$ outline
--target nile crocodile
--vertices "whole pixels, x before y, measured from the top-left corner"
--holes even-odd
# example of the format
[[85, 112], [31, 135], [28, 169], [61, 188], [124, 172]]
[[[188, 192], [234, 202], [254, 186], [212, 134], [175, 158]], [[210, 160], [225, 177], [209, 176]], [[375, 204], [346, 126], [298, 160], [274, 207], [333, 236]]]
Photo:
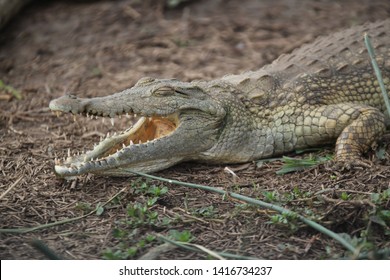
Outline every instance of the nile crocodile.
[[49, 105], [51, 110], [84, 115], [114, 118], [126, 114], [141, 116], [132, 127], [116, 135], [106, 138], [91, 150], [79, 156], [70, 157], [62, 162], [56, 159], [55, 172], [64, 177], [90, 173], [119, 176], [132, 175], [131, 171], [152, 172], [161, 170], [183, 161], [195, 161], [218, 164], [239, 163], [280, 155], [299, 149], [335, 143], [335, 161], [350, 162], [359, 159], [385, 131], [390, 123], [378, 85], [363, 42], [363, 34], [367, 32], [371, 38], [387, 89], [390, 90], [390, 19], [347, 29], [319, 39], [277, 59], [273, 63], [258, 70], [237, 75], [230, 75], [211, 81], [182, 82], [174, 79], [141, 78], [133, 87], [106, 97], [83, 98], [67, 95], [54, 100]]

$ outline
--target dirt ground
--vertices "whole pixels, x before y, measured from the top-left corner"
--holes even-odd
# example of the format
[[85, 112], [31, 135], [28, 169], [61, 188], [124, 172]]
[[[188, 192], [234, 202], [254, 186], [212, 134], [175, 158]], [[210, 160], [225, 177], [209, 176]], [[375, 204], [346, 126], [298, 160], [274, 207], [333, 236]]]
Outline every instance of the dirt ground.
[[[316, 37], [357, 24], [388, 18], [390, 14], [390, 0], [347, 0], [343, 1], [247, 0], [234, 1], [210, 0], [188, 1], [174, 8], [164, 6], [165, 1], [49, 1], [28, 6], [0, 33], [0, 80], [20, 92], [23, 99], [14, 98], [9, 90], [0, 89], [0, 233], [0, 259], [44, 259], [44, 255], [33, 247], [37, 240], [45, 244], [61, 257], [69, 259], [140, 258], [148, 252], [161, 259], [207, 259], [208, 255], [174, 247], [163, 247], [163, 242], [150, 236], [174, 237], [174, 231], [190, 233], [190, 243], [201, 245], [210, 250], [261, 259], [326, 259], [354, 257], [333, 239], [292, 219], [289, 223], [272, 211], [245, 205], [240, 201], [203, 191], [141, 178], [107, 178], [95, 176], [85, 176], [70, 182], [58, 178], [53, 174], [54, 156], [65, 157], [69, 148], [81, 151], [97, 142], [101, 135], [125, 127], [124, 122], [115, 128], [97, 121], [55, 117], [48, 109], [49, 101], [66, 93], [87, 97], [107, 95], [131, 86], [141, 77], [173, 77], [186, 81], [197, 79], [210, 80], [227, 74], [256, 69]], [[389, 196], [383, 193], [390, 188], [390, 162], [388, 149], [381, 161], [372, 152], [368, 156], [373, 162], [372, 167], [341, 172], [332, 171], [323, 166], [284, 175], [274, 174], [282, 165], [281, 161], [230, 166], [238, 178], [224, 171], [225, 166], [209, 166], [193, 163], [182, 164], [156, 174], [161, 177], [212, 186], [273, 202], [313, 219], [336, 233], [344, 233], [356, 247], [373, 252], [390, 246]], [[71, 222], [20, 233], [4, 233], [6, 229], [29, 228], [82, 216], [91, 210], [92, 214]], [[168, 187], [168, 192], [157, 196], [150, 193], [151, 186]], [[139, 208], [152, 198], [158, 199], [141, 215]], [[113, 200], [95, 213], [94, 209], [116, 196]], [[333, 153], [331, 147], [320, 154]], [[135, 215], [130, 209], [138, 209]]]

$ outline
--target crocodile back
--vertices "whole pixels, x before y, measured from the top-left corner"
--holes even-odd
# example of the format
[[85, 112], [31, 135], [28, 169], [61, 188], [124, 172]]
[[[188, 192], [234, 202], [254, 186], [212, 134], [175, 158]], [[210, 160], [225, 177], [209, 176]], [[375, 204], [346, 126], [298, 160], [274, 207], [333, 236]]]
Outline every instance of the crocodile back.
[[[247, 72], [242, 74], [226, 76], [222, 79], [237, 87], [241, 93], [240, 97], [248, 107], [254, 107], [252, 111], [258, 111], [258, 105], [265, 106], [269, 109], [296, 101], [308, 104], [329, 104], [343, 102], [353, 102], [359, 100], [365, 91], [372, 91], [372, 87], [365, 89], [362, 83], [363, 79], [365, 84], [369, 79], [373, 84], [374, 72], [362, 37], [366, 32], [371, 39], [379, 66], [383, 72], [384, 79], [389, 88], [390, 68], [390, 19], [376, 22], [354, 27], [334, 33], [328, 36], [320, 37], [313, 42], [302, 46], [289, 54], [282, 55], [272, 63], [256, 71]], [[361, 101], [376, 106], [383, 101], [373, 100], [372, 96], [367, 96]]]

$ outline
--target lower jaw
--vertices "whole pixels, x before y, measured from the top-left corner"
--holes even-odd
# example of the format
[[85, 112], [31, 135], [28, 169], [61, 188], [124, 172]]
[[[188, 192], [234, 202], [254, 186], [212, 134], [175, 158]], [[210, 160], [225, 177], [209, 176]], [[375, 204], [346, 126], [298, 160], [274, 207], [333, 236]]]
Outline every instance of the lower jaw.
[[[116, 156], [118, 156], [127, 149], [135, 148], [135, 146], [144, 144], [166, 136], [172, 133], [178, 127], [178, 118], [176, 114], [165, 117], [142, 117], [135, 123], [133, 127], [123, 132], [118, 135], [114, 135], [103, 140], [90, 151], [85, 154], [73, 157], [69, 157], [62, 165], [57, 159], [55, 162], [55, 172], [62, 177], [79, 175], [85, 173], [121, 173], [126, 172], [123, 167], [117, 167], [112, 168], [116, 170], [110, 170], [109, 166], [107, 169], [107, 162], [116, 163]], [[81, 169], [95, 169], [92, 171], [84, 171]], [[117, 168], [122, 170], [117, 172]], [[152, 169], [154, 168], [147, 168], [147, 170]], [[141, 169], [137, 168], [136, 169], [142, 170], [146, 168]]]
[[73, 161], [82, 163], [94, 159], [103, 159], [115, 154], [118, 151], [124, 148], [149, 142], [161, 138], [170, 134], [178, 128], [178, 118], [176, 114], [173, 114], [166, 117], [142, 117], [130, 128], [118, 134], [114, 133], [111, 137], [108, 133], [106, 138], [101, 140], [98, 144], [95, 144], [94, 148], [83, 155], [71, 157], [70, 149], [68, 149], [68, 158], [63, 162], [66, 164], [72, 164]]
[[114, 163], [119, 165], [110, 167], [109, 165], [103, 166], [99, 165], [92, 168], [90, 164], [87, 168], [80, 166], [79, 168], [75, 167], [69, 167], [61, 165], [55, 165], [55, 173], [60, 177], [62, 177], [68, 180], [74, 179], [78, 176], [88, 173], [91, 173], [96, 175], [107, 176], [125, 177], [134, 176], [139, 172], [144, 173], [150, 173], [159, 171], [170, 167], [184, 160], [180, 157], [168, 157], [170, 158], [159, 159], [155, 159], [143, 162], [140, 162], [123, 166], [122, 166], [117, 162]]

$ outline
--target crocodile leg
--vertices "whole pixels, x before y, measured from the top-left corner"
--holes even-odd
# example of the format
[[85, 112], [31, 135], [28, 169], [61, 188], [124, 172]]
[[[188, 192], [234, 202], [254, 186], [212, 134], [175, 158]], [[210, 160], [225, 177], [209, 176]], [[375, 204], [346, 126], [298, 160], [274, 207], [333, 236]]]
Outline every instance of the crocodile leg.
[[379, 110], [375, 108], [367, 106], [358, 106], [352, 113], [350, 117], [350, 123], [343, 130], [337, 139], [335, 152], [336, 154], [336, 160], [341, 161], [351, 161], [360, 159], [362, 154], [368, 151], [371, 146], [383, 135], [386, 129], [384, 114]]
[[386, 129], [385, 118], [384, 114], [378, 109], [370, 106], [352, 103], [342, 103], [331, 105], [321, 106], [315, 110], [305, 113], [301, 125], [298, 125], [296, 130], [297, 140], [297, 147], [306, 146], [314, 146], [319, 144], [319, 139], [322, 139], [323, 144], [330, 143], [337, 139], [335, 151], [337, 161], [348, 162], [360, 159], [362, 154], [368, 151], [375, 141], [383, 135]]

